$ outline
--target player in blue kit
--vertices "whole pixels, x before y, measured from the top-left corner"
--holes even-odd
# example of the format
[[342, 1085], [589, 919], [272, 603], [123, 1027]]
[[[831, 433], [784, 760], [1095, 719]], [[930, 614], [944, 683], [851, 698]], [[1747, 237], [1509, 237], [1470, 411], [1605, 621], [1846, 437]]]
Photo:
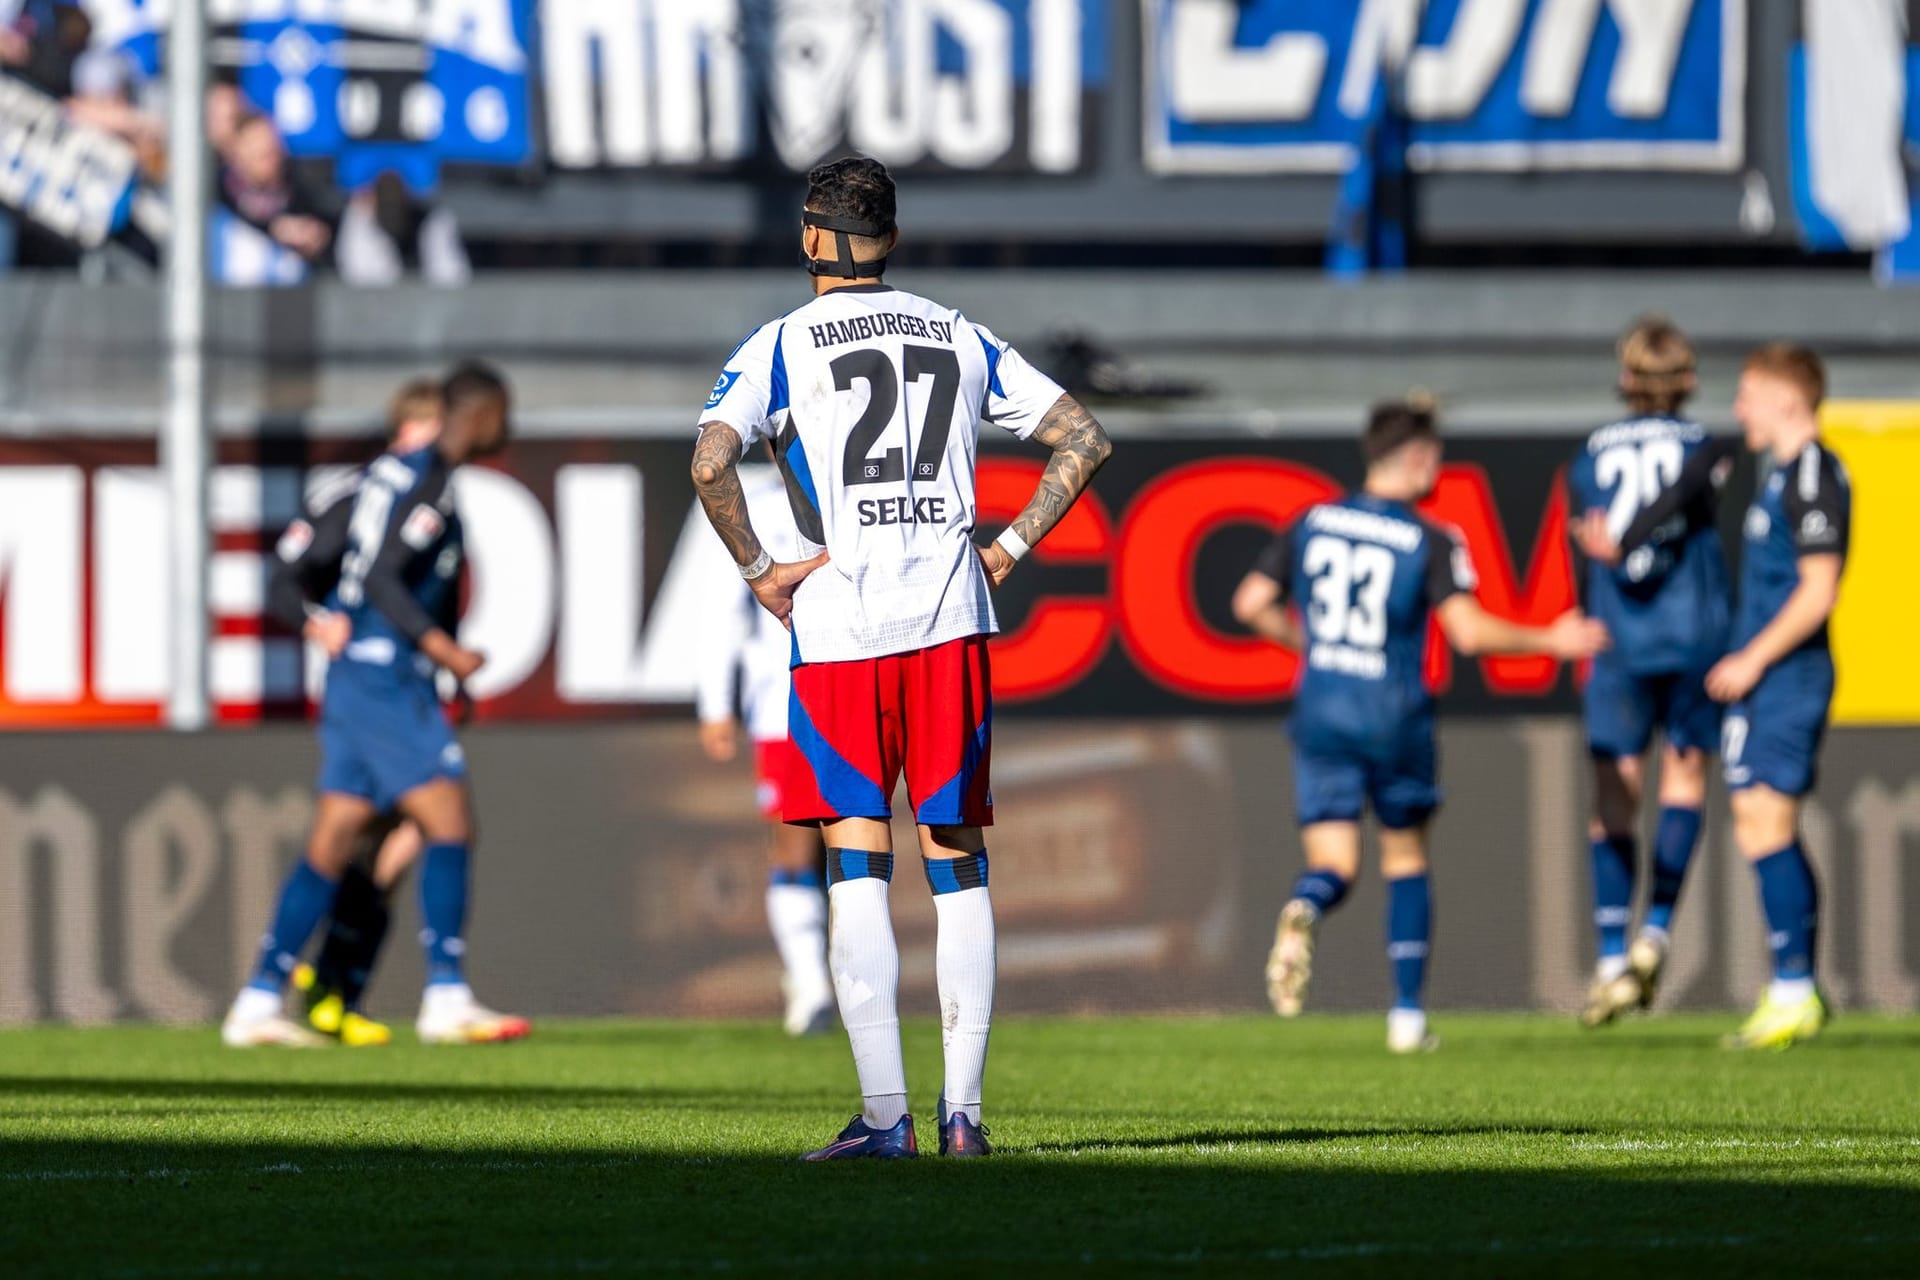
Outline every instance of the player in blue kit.
[[[1649, 316], [1636, 324], [1620, 341], [1620, 390], [1631, 415], [1593, 432], [1568, 471], [1577, 540], [1587, 556], [1582, 592], [1588, 612], [1607, 627], [1613, 647], [1595, 659], [1583, 696], [1589, 750], [1594, 766], [1594, 810], [1589, 834], [1599, 961], [1581, 1021], [1590, 1028], [1605, 1025], [1626, 1011], [1651, 1005], [1668, 951], [1672, 917], [1701, 832], [1708, 755], [1720, 737], [1720, 709], [1704, 689], [1705, 672], [1725, 653], [1731, 606], [1731, 583], [1716, 525], [1716, 494], [1727, 467], [1717, 464], [1720, 446], [1701, 425], [1679, 415], [1696, 384], [1694, 349], [1669, 321]], [[1657, 728], [1663, 736], [1652, 890], [1643, 927], [1629, 948], [1639, 815], [1645, 787], [1643, 759]], [[1634, 551], [1621, 557], [1617, 545], [1694, 460], [1711, 482], [1700, 486], [1666, 520], [1636, 531]]]
[[1608, 642], [1604, 626], [1571, 610], [1544, 628], [1520, 625], [1488, 614], [1472, 596], [1476, 581], [1465, 548], [1453, 534], [1427, 521], [1415, 509], [1438, 480], [1442, 449], [1432, 413], [1426, 406], [1391, 402], [1375, 408], [1361, 441], [1367, 469], [1363, 490], [1310, 508], [1266, 549], [1234, 595], [1234, 615], [1258, 634], [1304, 654], [1305, 666], [1290, 722], [1301, 833], [1307, 864], [1281, 914], [1267, 972], [1269, 996], [1281, 1017], [1296, 1016], [1305, 1004], [1316, 924], [1343, 900], [1360, 869], [1362, 813], [1370, 805], [1379, 823], [1382, 872], [1388, 882], [1388, 949], [1396, 998], [1388, 1020], [1388, 1048], [1399, 1054], [1433, 1048], [1423, 1004], [1431, 915], [1426, 827], [1439, 805], [1433, 701], [1421, 671], [1430, 618], [1436, 616], [1448, 640], [1460, 653], [1547, 654], [1572, 662], [1598, 653]]
[[[364, 1015], [359, 1005], [390, 926], [388, 895], [423, 848], [417, 827], [389, 811], [359, 837], [357, 853], [340, 878], [316, 961], [296, 967], [291, 982], [305, 1000], [307, 1025], [349, 1047], [377, 1047], [391, 1042], [391, 1028]], [[340, 580], [354, 507], [366, 471], [358, 467], [345, 473], [323, 475], [310, 489], [303, 510], [278, 540], [264, 610], [284, 628], [313, 642], [330, 659], [338, 658], [352, 634], [350, 617], [326, 608]], [[407, 382], [390, 401], [385, 451], [405, 456], [433, 444], [443, 424], [440, 381], [423, 378]], [[440, 623], [451, 633], [457, 628], [458, 599], [447, 592]]]
[[[1759, 348], [1746, 361], [1734, 406], [1748, 447], [1771, 463], [1743, 524], [1744, 549], [1732, 651], [1706, 674], [1706, 691], [1727, 707], [1723, 736], [1724, 771], [1732, 802], [1736, 843], [1755, 871], [1775, 973], [1751, 1017], [1726, 1043], [1733, 1048], [1783, 1048], [1818, 1034], [1829, 1015], [1814, 978], [1819, 891], [1799, 834], [1800, 805], [1813, 788], [1835, 680], [1828, 630], [1850, 541], [1851, 490], [1843, 464], [1819, 440], [1818, 410], [1827, 386], [1824, 365], [1807, 348], [1781, 343]], [[1702, 456], [1622, 540], [1622, 548], [1633, 555], [1647, 523], [1666, 519], [1706, 486], [1711, 459]]]
[[1835, 682], [1828, 623], [1836, 604], [1850, 538], [1851, 490], [1842, 462], [1820, 441], [1818, 411], [1826, 389], [1825, 367], [1813, 351], [1776, 343], [1753, 352], [1743, 370], [1734, 408], [1749, 447], [1774, 463], [1744, 520], [1744, 551], [1734, 650], [1708, 673], [1707, 689], [1728, 707], [1723, 751], [1737, 842], [1756, 874], [1775, 972], [1752, 1015], [1727, 1043], [1734, 1048], [1783, 1048], [1818, 1034], [1828, 1015], [1815, 981], [1818, 887], [1799, 835], [1800, 806], [1813, 788]]
[[485, 365], [458, 367], [443, 383], [444, 422], [434, 445], [407, 454], [386, 453], [366, 470], [349, 520], [347, 547], [328, 612], [345, 615], [350, 632], [329, 672], [321, 722], [322, 759], [314, 824], [306, 854], [286, 881], [251, 981], [236, 999], [223, 1026], [223, 1040], [232, 1045], [312, 1043], [311, 1034], [284, 1016], [281, 991], [308, 939], [333, 902], [339, 877], [352, 858], [356, 841], [380, 812], [393, 807], [418, 827], [426, 843], [420, 885], [428, 977], [416, 1030], [426, 1043], [467, 1043], [518, 1038], [529, 1031], [525, 1020], [503, 1016], [479, 1004], [463, 978], [464, 928], [472, 822], [464, 756], [442, 711], [435, 686], [437, 669], [464, 681], [483, 665], [483, 655], [460, 646], [446, 626], [464, 560], [462, 531], [450, 482], [456, 466], [504, 446], [510, 398], [504, 379]]

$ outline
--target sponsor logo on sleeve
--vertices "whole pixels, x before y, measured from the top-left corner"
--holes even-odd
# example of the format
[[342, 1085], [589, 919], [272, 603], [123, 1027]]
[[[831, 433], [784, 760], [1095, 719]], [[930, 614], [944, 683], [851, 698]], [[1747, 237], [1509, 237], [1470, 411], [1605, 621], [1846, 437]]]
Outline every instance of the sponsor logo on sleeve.
[[739, 371], [725, 370], [719, 376], [704, 406], [708, 409], [713, 409], [719, 405], [741, 376]]
[[401, 539], [408, 546], [417, 551], [425, 550], [439, 537], [446, 527], [444, 518], [433, 507], [423, 506], [415, 509], [408, 517], [400, 532]]

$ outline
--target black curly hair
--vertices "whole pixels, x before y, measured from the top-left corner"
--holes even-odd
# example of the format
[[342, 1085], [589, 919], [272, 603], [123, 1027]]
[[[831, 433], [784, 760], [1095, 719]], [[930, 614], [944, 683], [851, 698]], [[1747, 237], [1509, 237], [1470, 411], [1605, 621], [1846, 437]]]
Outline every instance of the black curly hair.
[[805, 208], [820, 214], [860, 219], [877, 227], [882, 238], [896, 226], [896, 192], [894, 180], [884, 164], [871, 158], [852, 156], [821, 164], [809, 172]]

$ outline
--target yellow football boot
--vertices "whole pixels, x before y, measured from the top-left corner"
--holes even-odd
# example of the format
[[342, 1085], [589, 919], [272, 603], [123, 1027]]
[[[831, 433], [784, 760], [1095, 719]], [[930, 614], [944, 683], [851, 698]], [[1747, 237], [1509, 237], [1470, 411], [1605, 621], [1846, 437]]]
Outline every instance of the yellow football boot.
[[1775, 1002], [1769, 989], [1740, 1030], [1722, 1039], [1723, 1047], [1739, 1050], [1784, 1049], [1818, 1035], [1828, 1020], [1828, 1011], [1818, 990], [1801, 999], [1789, 1002]]
[[352, 1048], [385, 1046], [392, 1042], [392, 1032], [389, 1026], [369, 1018], [357, 1012], [346, 1011], [341, 1021], [338, 1034], [340, 1041], [344, 1046]]
[[327, 993], [308, 1007], [307, 1021], [314, 1030], [325, 1035], [337, 1037], [342, 1035], [344, 1021], [353, 1016], [346, 1011], [343, 1000], [338, 993]]

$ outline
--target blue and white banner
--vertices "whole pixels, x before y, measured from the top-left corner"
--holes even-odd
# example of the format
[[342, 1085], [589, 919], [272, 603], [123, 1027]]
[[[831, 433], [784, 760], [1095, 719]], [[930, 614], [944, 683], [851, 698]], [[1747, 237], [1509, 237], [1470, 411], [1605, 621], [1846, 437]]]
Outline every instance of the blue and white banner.
[[1408, 164], [1419, 170], [1736, 169], [1743, 160], [1747, 0], [1183, 0], [1143, 0], [1145, 153], [1149, 168], [1159, 172], [1344, 172], [1389, 80], [1409, 124]]
[[[207, 0], [209, 18], [218, 34], [213, 49], [216, 66], [236, 73], [247, 96], [273, 116], [294, 155], [334, 158], [340, 186], [353, 190], [386, 171], [397, 171], [416, 191], [432, 191], [446, 161], [515, 167], [535, 159], [531, 80], [535, 0]], [[85, 0], [99, 39], [121, 46], [150, 73], [157, 73], [171, 0]]]
[[[61, 103], [23, 80], [0, 74], [0, 203], [63, 239], [84, 248], [96, 248], [133, 222], [136, 210], [148, 215], [158, 214], [157, 206], [142, 188], [138, 163], [133, 147], [116, 136], [67, 119]], [[143, 230], [164, 235], [164, 227], [143, 220]]]
[[1108, 76], [1108, 0], [539, 0], [548, 155], [561, 168], [709, 168], [737, 166], [770, 155], [795, 173], [849, 148], [874, 156], [895, 167], [956, 171], [1074, 172], [1090, 157], [1094, 100]]

